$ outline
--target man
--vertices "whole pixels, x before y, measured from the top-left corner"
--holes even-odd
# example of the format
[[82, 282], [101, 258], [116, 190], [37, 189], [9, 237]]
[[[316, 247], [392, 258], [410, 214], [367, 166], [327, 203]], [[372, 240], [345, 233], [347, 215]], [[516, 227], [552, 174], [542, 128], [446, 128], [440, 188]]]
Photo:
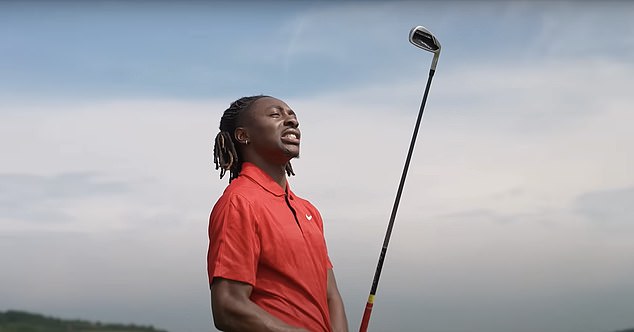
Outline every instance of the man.
[[230, 171], [230, 183], [212, 210], [209, 226], [208, 274], [210, 283], [212, 312], [215, 326], [222, 331], [348, 331], [343, 302], [339, 293], [325, 243], [321, 216], [315, 207], [292, 192], [287, 182], [286, 175], [294, 175], [290, 160], [299, 156], [301, 135], [296, 114], [283, 101], [267, 96], [253, 96], [238, 99], [224, 112], [214, 147], [214, 161], [222, 179], [226, 171]]

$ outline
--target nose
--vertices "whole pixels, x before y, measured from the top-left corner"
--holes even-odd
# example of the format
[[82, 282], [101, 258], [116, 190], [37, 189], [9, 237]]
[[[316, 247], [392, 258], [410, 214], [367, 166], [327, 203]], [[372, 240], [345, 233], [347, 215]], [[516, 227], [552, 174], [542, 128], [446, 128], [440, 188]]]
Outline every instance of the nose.
[[295, 128], [299, 127], [299, 123], [295, 115], [293, 114], [287, 114], [286, 118], [284, 122], [285, 125], [288, 126]]

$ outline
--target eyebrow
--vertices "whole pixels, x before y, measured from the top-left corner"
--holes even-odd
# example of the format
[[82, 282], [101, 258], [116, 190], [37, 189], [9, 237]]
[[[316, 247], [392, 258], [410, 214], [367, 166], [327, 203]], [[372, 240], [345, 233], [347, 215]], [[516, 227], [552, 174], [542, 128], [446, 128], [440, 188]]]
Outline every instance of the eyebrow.
[[[280, 111], [284, 111], [284, 108], [278, 105], [273, 105], [275, 106], [271, 106], [270, 109], [274, 109]], [[288, 108], [289, 113], [290, 112], [292, 112], [295, 113], [293, 112], [295, 111], [290, 108]]]

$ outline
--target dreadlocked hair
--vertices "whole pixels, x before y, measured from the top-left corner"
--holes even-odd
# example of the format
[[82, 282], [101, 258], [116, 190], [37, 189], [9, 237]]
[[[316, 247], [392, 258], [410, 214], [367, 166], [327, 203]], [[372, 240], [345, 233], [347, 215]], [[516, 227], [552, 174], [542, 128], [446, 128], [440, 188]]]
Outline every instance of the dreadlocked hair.
[[[270, 97], [265, 95], [257, 95], [255, 96], [243, 97], [231, 103], [229, 108], [225, 110], [221, 118], [219, 129], [221, 130], [216, 136], [213, 148], [215, 169], [220, 169], [220, 178], [222, 179], [228, 170], [230, 173], [229, 183], [238, 176], [242, 168], [243, 160], [240, 149], [240, 142], [238, 142], [234, 135], [236, 128], [242, 125], [242, 116], [256, 100], [265, 97]], [[285, 166], [285, 170], [288, 176], [295, 175], [292, 167], [290, 161]]]

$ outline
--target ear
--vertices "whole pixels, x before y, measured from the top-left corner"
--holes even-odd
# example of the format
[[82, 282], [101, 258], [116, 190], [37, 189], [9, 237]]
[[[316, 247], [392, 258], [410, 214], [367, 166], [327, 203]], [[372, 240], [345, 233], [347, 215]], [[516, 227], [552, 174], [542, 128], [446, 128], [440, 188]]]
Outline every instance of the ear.
[[234, 134], [237, 141], [242, 144], [248, 144], [249, 140], [249, 136], [247, 131], [246, 128], [242, 127], [237, 127], [234, 133]]

